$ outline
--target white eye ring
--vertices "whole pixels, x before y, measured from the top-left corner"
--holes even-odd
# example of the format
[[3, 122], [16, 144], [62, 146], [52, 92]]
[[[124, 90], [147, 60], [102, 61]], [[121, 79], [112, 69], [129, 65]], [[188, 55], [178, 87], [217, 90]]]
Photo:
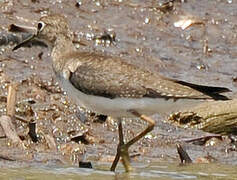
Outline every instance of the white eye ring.
[[45, 25], [45, 23], [41, 21], [39, 22], [38, 23], [38, 27], [37, 25], [38, 32], [40, 32], [44, 29]]

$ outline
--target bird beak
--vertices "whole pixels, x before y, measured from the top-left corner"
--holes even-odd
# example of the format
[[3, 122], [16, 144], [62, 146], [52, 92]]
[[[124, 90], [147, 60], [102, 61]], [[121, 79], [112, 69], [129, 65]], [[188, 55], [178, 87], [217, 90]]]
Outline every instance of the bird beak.
[[23, 46], [24, 46], [28, 43], [34, 39], [36, 39], [34, 38], [38, 35], [33, 34], [33, 35], [29, 37], [20, 43], [15, 46], [12, 50], [13, 51], [14, 51], [22, 47]]

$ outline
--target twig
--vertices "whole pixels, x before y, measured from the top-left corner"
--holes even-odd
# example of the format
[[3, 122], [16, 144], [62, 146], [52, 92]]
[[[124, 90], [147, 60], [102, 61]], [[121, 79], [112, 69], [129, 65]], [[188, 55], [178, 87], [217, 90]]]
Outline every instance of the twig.
[[11, 118], [8, 116], [4, 115], [0, 117], [0, 123], [5, 133], [7, 138], [8, 138], [15, 144], [21, 144], [22, 142], [18, 135], [17, 134], [17, 133], [14, 126], [11, 121]]
[[14, 117], [15, 113], [16, 96], [16, 92], [18, 84], [16, 82], [15, 84], [11, 84], [8, 89], [7, 104], [7, 115], [11, 117], [11, 118]]
[[16, 96], [16, 91], [18, 84], [16, 83], [11, 85], [10, 85], [8, 89], [7, 104], [7, 115], [4, 115], [0, 117], [0, 124], [2, 127], [5, 133], [6, 137], [10, 139], [14, 145], [15, 144], [21, 145], [21, 147], [25, 147], [24, 146], [21, 140], [17, 134], [17, 133], [13, 124], [12, 125], [12, 120], [15, 114], [15, 110]]
[[45, 137], [46, 142], [50, 150], [57, 151], [57, 146], [55, 141], [52, 135], [46, 134]]
[[180, 144], [175, 145], [177, 146], [177, 151], [179, 155], [181, 162], [181, 164], [187, 164], [192, 163], [192, 161], [188, 154], [182, 147]]
[[23, 123], [24, 123], [28, 124], [29, 122], [29, 121], [20, 116], [16, 115], [15, 114], [15, 119], [21, 121]]

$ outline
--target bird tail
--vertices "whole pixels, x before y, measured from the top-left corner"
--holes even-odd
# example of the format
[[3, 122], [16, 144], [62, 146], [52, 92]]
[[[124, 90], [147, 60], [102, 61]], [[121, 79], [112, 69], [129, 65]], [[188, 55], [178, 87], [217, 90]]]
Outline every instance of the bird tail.
[[202, 85], [198, 85], [182, 81], [175, 81], [175, 82], [185, 86], [187, 86], [203, 93], [204, 94], [209, 96], [216, 100], [229, 100], [229, 98], [225, 96], [220, 94], [221, 93], [227, 92], [231, 92], [231, 90], [227, 88], [223, 87], [207, 86]]

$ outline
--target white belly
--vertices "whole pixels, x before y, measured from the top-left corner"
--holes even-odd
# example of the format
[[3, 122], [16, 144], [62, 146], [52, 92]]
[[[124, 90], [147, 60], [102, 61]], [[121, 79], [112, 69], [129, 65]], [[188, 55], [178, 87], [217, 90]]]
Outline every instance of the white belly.
[[57, 77], [63, 88], [67, 93], [70, 98], [78, 105], [92, 111], [97, 113], [114, 117], [131, 117], [132, 115], [127, 111], [132, 109], [142, 114], [150, 115], [153, 114], [158, 113], [160, 114], [169, 113], [173, 111], [181, 109], [184, 107], [190, 106], [202, 101], [200, 100], [181, 99], [174, 102], [172, 99], [166, 100], [163, 98], [142, 98], [138, 99], [128, 98], [117, 98], [111, 99], [103, 97], [98, 97], [93, 95], [89, 95], [82, 92], [78, 90], [67, 80], [61, 77]]

